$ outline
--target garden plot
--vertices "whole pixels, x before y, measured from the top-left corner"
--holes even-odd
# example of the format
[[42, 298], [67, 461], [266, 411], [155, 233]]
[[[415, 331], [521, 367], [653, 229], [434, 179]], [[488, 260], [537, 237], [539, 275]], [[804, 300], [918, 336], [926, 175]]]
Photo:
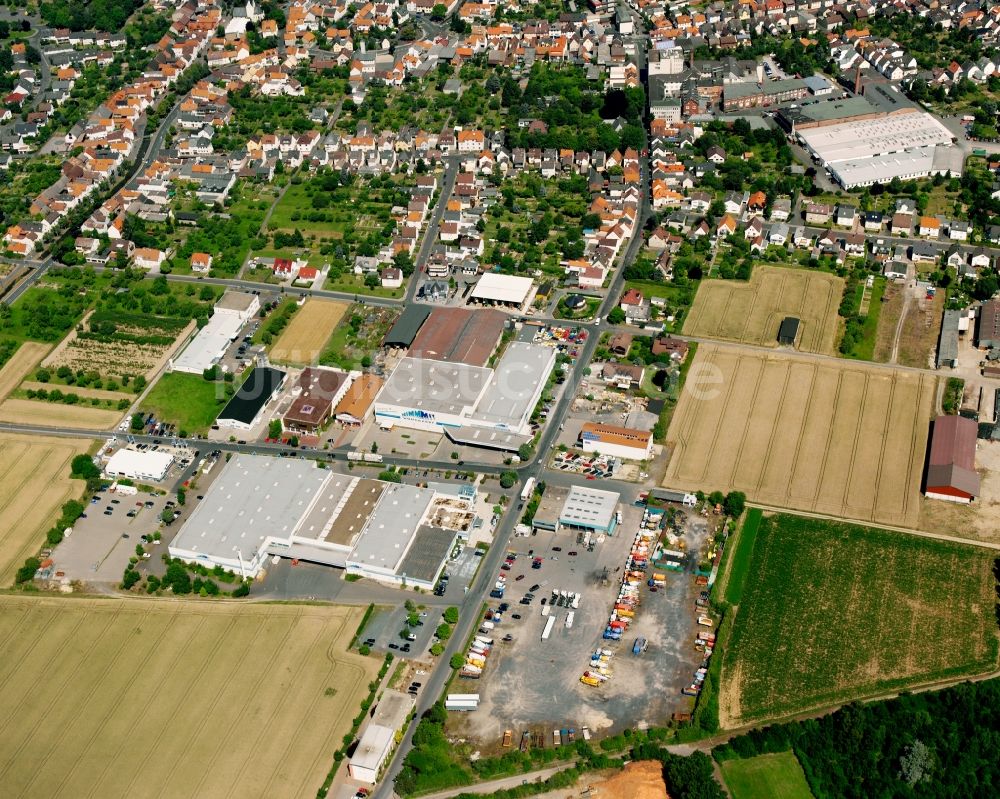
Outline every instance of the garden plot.
[[41, 365], [53, 372], [64, 366], [74, 372], [93, 372], [105, 379], [120, 379], [126, 376], [141, 376], [151, 379], [181, 343], [185, 341], [197, 324], [191, 320], [108, 311], [89, 314], [82, 322], [83, 331], [72, 330]]

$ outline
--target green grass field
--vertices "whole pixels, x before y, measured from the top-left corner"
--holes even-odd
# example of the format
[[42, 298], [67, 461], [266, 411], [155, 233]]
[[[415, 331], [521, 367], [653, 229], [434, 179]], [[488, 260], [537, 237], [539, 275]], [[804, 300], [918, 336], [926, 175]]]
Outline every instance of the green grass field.
[[781, 514], [764, 517], [757, 534], [742, 586], [732, 579], [726, 594], [740, 599], [732, 634], [723, 656], [720, 720], [723, 729], [928, 682], [991, 671], [997, 663], [996, 581], [992, 572], [996, 553], [969, 546], [931, 540], [870, 527]]
[[802, 769], [794, 753], [790, 751], [781, 753], [762, 755], [747, 759], [736, 759], [723, 762], [721, 768], [725, 782], [733, 799], [813, 799]]
[[740, 603], [757, 535], [764, 513], [758, 508], [749, 508], [736, 542], [736, 547], [731, 554], [725, 590], [725, 600], [730, 604], [736, 605]]
[[[878, 277], [874, 282], [871, 292], [869, 308], [864, 321], [862, 337], [845, 357], [861, 360], [874, 360], [874, 354], [877, 338], [878, 324], [882, 303], [882, 298], [888, 281], [883, 277]], [[864, 287], [862, 283], [861, 289], [863, 297]]]
[[156, 418], [176, 424], [179, 430], [194, 434], [207, 431], [224, 405], [223, 383], [207, 381], [200, 375], [172, 372], [162, 376], [141, 404], [142, 411], [154, 413]]

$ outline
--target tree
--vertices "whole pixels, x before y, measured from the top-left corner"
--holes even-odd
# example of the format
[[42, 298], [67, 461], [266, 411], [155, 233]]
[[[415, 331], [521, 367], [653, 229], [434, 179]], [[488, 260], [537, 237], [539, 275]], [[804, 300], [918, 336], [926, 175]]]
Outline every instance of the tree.
[[186, 491], [183, 487], [179, 487], [176, 492], [177, 500], [177, 504], [180, 506], [184, 506], [186, 503]]
[[145, 418], [142, 413], [136, 413], [132, 415], [130, 426], [132, 431], [140, 431], [144, 429]]
[[442, 641], [449, 639], [452, 633], [451, 626], [445, 623], [441, 623], [436, 629], [435, 634]]
[[619, 325], [625, 322], [626, 318], [626, 314], [620, 306], [614, 306], [608, 314], [607, 319], [608, 323], [614, 325]]
[[379, 275], [375, 272], [369, 272], [364, 279], [364, 283], [367, 288], [373, 289], [379, 286], [380, 282]]
[[450, 606], [443, 612], [443, 617], [446, 622], [450, 624], [457, 624], [459, 617], [459, 612], [457, 607]]
[[160, 512], [160, 517], [161, 521], [167, 524], [171, 523], [174, 517], [173, 514], [174, 512], [169, 508], [165, 508]]
[[913, 789], [919, 782], [930, 781], [933, 766], [933, 755], [927, 746], [918, 739], [906, 749], [900, 760], [900, 777]]
[[82, 454], [74, 457], [71, 462], [71, 477], [88, 480], [100, 477], [100, 469], [95, 465], [90, 455]]
[[440, 3], [436, 3], [431, 10], [431, 19], [436, 22], [441, 22], [447, 17], [447, 5]]
[[723, 502], [723, 508], [725, 513], [729, 516], [735, 519], [741, 516], [745, 508], [745, 504], [746, 498], [743, 492], [734, 491], [727, 494]]
[[268, 437], [272, 439], [277, 440], [281, 438], [283, 430], [282, 425], [282, 421], [279, 419], [273, 419], [269, 424]]
[[511, 487], [516, 483], [518, 478], [517, 473], [511, 470], [505, 470], [500, 475], [499, 480], [502, 488], [507, 489]]
[[458, 653], [451, 656], [449, 663], [450, 667], [454, 670], [461, 669], [465, 662], [465, 659], [462, 654]]

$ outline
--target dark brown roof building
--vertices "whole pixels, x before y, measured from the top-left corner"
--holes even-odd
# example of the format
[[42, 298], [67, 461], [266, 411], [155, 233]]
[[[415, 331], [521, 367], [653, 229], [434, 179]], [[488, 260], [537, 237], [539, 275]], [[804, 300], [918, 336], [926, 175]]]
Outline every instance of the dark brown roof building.
[[432, 310], [427, 320], [420, 329], [409, 348], [408, 356], [453, 362], [459, 362], [475, 366], [485, 366], [501, 338], [507, 317], [501, 310], [486, 308], [469, 309], [464, 308], [437, 308]]
[[991, 348], [1000, 344], [1000, 304], [995, 299], [982, 303], [977, 321], [976, 334], [977, 346], [984, 348]]
[[942, 415], [934, 421], [931, 439], [925, 493], [928, 497], [964, 503], [969, 503], [980, 494], [980, 479], [975, 468], [975, 456], [978, 428], [976, 421], [962, 417]]
[[316, 367], [308, 367], [302, 371], [298, 383], [301, 392], [284, 416], [285, 426], [291, 429], [314, 431], [320, 427], [330, 418], [333, 406], [346, 394], [349, 378], [347, 373], [331, 369]]

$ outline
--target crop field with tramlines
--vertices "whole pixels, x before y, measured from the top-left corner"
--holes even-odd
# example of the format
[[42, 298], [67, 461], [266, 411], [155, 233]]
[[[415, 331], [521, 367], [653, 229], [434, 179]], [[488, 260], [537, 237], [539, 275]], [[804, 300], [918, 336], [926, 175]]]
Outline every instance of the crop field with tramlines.
[[939, 680], [991, 671], [997, 667], [998, 644], [996, 606], [995, 551], [875, 528], [777, 513], [761, 520], [739, 598], [731, 635], [723, 653], [720, 723], [728, 728]]

